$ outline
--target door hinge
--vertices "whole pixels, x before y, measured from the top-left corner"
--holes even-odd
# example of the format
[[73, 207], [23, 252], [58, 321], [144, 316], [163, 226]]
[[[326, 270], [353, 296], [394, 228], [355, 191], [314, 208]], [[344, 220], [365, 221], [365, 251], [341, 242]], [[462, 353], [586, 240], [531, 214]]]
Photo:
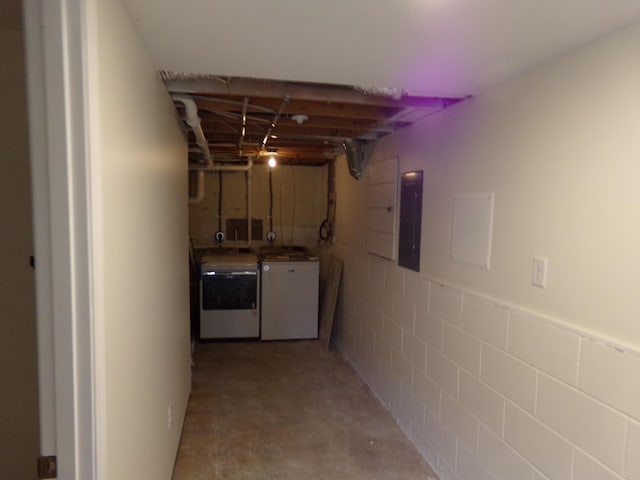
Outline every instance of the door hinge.
[[38, 459], [38, 479], [51, 479], [57, 477], [57, 456], [40, 456]]

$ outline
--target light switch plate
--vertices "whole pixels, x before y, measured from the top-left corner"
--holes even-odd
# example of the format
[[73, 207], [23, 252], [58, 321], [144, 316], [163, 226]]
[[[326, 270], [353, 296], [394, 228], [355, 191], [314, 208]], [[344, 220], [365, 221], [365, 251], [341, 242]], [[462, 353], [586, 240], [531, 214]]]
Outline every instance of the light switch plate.
[[546, 257], [535, 256], [533, 257], [532, 274], [532, 285], [542, 288], [546, 288], [547, 284], [547, 280], [548, 260]]

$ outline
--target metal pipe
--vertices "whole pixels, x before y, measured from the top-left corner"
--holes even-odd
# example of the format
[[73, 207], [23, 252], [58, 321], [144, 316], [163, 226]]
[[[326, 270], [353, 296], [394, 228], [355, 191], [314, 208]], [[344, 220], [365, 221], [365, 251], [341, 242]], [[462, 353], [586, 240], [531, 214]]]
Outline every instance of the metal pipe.
[[245, 172], [246, 177], [247, 203], [247, 243], [250, 248], [252, 241], [252, 212], [251, 189], [251, 185], [252, 169], [253, 159], [249, 159], [248, 163], [249, 169]]
[[249, 98], [245, 96], [242, 109], [242, 127], [240, 139], [238, 145], [240, 155], [242, 155], [242, 150], [244, 139], [246, 134], [247, 118], [247, 110]]
[[218, 173], [219, 179], [218, 177], [219, 182], [218, 201], [218, 232], [222, 232], [222, 200], [223, 190], [222, 175], [222, 171], [219, 171]]
[[272, 172], [273, 168], [269, 168], [268, 174], [269, 186], [269, 232], [273, 232], [273, 193]]
[[286, 94], [283, 99], [283, 101], [270, 126], [262, 142], [260, 150], [262, 152], [266, 148], [266, 144], [271, 135], [273, 128], [275, 128], [284, 110], [290, 102], [290, 95]]

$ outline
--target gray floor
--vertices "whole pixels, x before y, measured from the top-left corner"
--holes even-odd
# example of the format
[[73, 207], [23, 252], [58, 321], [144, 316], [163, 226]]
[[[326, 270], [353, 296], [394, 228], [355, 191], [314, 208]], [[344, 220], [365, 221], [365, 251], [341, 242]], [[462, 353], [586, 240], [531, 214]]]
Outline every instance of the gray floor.
[[196, 347], [192, 392], [174, 473], [173, 480], [284, 480], [319, 479], [380, 480], [427, 479], [435, 476], [386, 411], [336, 352], [324, 352], [317, 341], [292, 341], [294, 342], [206, 343]]

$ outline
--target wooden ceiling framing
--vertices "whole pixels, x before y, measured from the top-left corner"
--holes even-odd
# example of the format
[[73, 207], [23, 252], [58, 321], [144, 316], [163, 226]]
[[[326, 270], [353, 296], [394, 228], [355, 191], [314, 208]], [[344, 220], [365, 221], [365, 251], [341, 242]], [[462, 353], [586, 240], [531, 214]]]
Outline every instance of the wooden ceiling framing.
[[[334, 85], [249, 79], [232, 77], [195, 76], [160, 72], [169, 92], [175, 96], [188, 96], [196, 102], [203, 132], [215, 163], [223, 164], [244, 162], [250, 157], [260, 164], [274, 153], [280, 164], [323, 165], [345, 152], [343, 145], [346, 139], [357, 139], [361, 141], [374, 141], [463, 99], [412, 96], [387, 89], [365, 89]], [[192, 133], [189, 129], [190, 163], [202, 163], [202, 155]], [[177, 100], [175, 104], [180, 116], [184, 115], [183, 104]], [[296, 114], [309, 117], [301, 123], [295, 120]]]

